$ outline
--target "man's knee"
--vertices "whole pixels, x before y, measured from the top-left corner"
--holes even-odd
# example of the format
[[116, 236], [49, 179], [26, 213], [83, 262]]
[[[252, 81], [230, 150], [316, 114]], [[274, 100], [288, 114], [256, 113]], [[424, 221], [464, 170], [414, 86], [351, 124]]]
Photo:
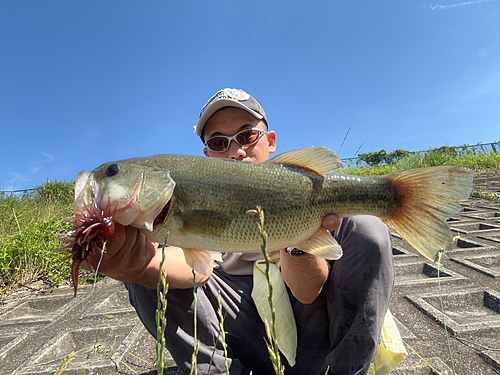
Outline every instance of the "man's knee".
[[375, 216], [361, 215], [344, 218], [341, 226], [337, 234], [338, 240], [346, 253], [350, 249], [354, 249], [350, 251], [361, 251], [364, 257], [378, 256], [385, 257], [392, 254], [392, 242], [388, 226]]

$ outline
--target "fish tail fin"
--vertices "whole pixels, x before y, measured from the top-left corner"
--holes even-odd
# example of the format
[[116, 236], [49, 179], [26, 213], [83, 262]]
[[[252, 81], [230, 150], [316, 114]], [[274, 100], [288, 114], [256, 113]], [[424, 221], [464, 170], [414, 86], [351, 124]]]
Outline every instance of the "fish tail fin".
[[428, 259], [438, 262], [443, 251], [452, 249], [453, 242], [452, 233], [446, 220], [461, 210], [461, 205], [457, 202], [467, 200], [472, 190], [472, 184], [474, 171], [464, 168], [449, 166], [441, 166], [396, 172], [383, 177], [389, 181], [393, 187], [395, 195], [396, 206], [381, 218], [385, 223], [401, 235], [407, 242]]

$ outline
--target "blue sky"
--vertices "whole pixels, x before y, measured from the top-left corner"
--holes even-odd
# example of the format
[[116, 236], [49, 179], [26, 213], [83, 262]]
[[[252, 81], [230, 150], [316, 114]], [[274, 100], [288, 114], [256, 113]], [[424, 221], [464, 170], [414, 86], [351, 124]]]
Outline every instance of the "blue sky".
[[352, 157], [362, 144], [360, 152], [401, 149], [413, 151], [434, 147], [496, 141], [500, 139], [500, 0], [422, 2], [409, 0], [387, 1], [161, 1], [26, 1], [0, 1], [0, 190], [22, 189], [38, 186], [45, 180], [73, 181], [80, 170], [91, 170], [107, 161], [164, 153], [202, 155], [202, 144], [192, 132], [201, 108], [217, 90], [227, 87], [243, 89], [255, 97], [265, 109], [272, 129], [278, 132], [278, 153], [311, 145], [328, 147], [338, 152], [347, 131], [352, 128], [339, 154], [343, 158]]

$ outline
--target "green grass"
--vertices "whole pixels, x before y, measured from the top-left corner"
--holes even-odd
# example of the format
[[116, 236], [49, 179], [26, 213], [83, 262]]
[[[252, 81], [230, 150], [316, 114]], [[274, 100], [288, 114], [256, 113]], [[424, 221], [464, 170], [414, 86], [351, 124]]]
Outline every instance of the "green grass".
[[[30, 283], [37, 280], [42, 280], [49, 284], [56, 284], [66, 280], [70, 280], [71, 261], [62, 261], [69, 255], [65, 253], [53, 252], [64, 244], [58, 234], [64, 233], [71, 229], [71, 225], [65, 222], [64, 218], [72, 216], [74, 182], [64, 182], [48, 181], [35, 189], [34, 193], [30, 196], [17, 197], [0, 192], [0, 295], [7, 293], [14, 287], [20, 284]], [[82, 278], [82, 282], [88, 281], [88, 277], [93, 277], [92, 273], [81, 272], [89, 276]]]
[[268, 301], [271, 312], [271, 323], [266, 320], [264, 321], [266, 329], [268, 352], [276, 375], [284, 375], [284, 367], [281, 361], [281, 357], [279, 349], [279, 345], [277, 337], [276, 320], [276, 314], [274, 306], [273, 293], [273, 285], [270, 273], [270, 265], [271, 261], [267, 249], [267, 233], [264, 228], [265, 228], [264, 212], [261, 207], [257, 207], [256, 210], [259, 216], [258, 228], [262, 241], [261, 250], [264, 256], [266, 266], [266, 270], [265, 272], [268, 285]]
[[372, 167], [351, 167], [339, 170], [341, 173], [366, 176], [374, 176], [387, 174], [401, 170], [436, 166], [445, 165], [449, 165], [463, 167], [482, 172], [495, 172], [500, 173], [500, 155], [492, 151], [487, 154], [483, 153], [475, 154], [465, 154], [460, 157], [454, 156], [450, 154], [440, 152], [420, 153], [402, 158], [392, 165], [379, 164]]
[[471, 197], [484, 199], [499, 202], [500, 200], [500, 196], [498, 193], [494, 193], [486, 192], [479, 190], [475, 190], [471, 193]]
[[165, 253], [166, 244], [168, 236], [168, 232], [162, 247], [162, 259], [159, 268], [159, 280], [157, 286], [157, 308], [155, 316], [157, 328], [157, 342], [156, 346], [157, 360], [157, 374], [163, 374], [164, 370], [164, 358], [163, 356], [166, 344], [165, 339], [165, 334], [167, 322], [166, 318], [167, 300], [166, 296], [168, 292], [169, 285], [167, 282], [167, 276], [163, 266], [166, 258]]

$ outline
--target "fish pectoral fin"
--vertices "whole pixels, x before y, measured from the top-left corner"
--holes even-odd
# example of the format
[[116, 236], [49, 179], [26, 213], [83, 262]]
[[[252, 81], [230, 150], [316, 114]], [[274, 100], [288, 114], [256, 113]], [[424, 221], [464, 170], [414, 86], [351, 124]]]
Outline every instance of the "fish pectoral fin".
[[210, 256], [211, 254], [212, 259], [220, 262], [223, 262], [222, 255], [222, 253], [220, 252], [216, 252], [210, 251]]
[[321, 175], [330, 173], [344, 165], [339, 156], [338, 156], [330, 149], [323, 147], [309, 147], [305, 148], [299, 149], [283, 153], [266, 162], [289, 164], [312, 170]]
[[341, 258], [343, 252], [341, 247], [338, 243], [328, 231], [321, 227], [315, 234], [308, 239], [301, 242], [295, 245], [296, 248], [313, 255], [330, 260], [336, 260]]
[[230, 223], [231, 219], [226, 215], [220, 212], [204, 210], [195, 210], [191, 211], [182, 212], [175, 214], [175, 218], [182, 220], [182, 229], [187, 232], [213, 236], [220, 236]]
[[188, 266], [190, 266], [193, 270], [202, 275], [207, 276], [207, 271], [210, 265], [213, 260], [211, 253], [209, 251], [200, 249], [192, 248], [183, 248], [185, 260]]

